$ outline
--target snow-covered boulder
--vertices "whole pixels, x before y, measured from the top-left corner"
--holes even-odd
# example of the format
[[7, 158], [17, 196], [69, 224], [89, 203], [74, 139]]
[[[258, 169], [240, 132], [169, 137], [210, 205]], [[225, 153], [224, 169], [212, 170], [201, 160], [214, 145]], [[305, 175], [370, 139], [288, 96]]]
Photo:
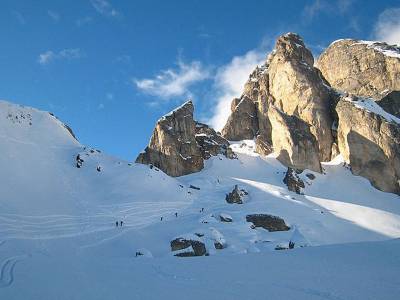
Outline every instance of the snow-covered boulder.
[[207, 251], [206, 250], [205, 244], [201, 241], [195, 236], [189, 238], [185, 237], [180, 237], [175, 239], [170, 242], [171, 250], [173, 252], [175, 252], [175, 256], [183, 257], [196, 256], [201, 256], [205, 255]]

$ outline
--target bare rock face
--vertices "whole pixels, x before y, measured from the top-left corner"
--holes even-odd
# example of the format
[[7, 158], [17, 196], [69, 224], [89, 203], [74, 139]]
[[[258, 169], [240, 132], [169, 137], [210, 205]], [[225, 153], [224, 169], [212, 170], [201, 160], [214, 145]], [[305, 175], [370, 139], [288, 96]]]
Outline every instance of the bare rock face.
[[256, 152], [262, 155], [266, 155], [265, 156], [270, 154], [273, 152], [272, 141], [270, 137], [268, 142], [265, 136], [260, 134], [260, 135], [257, 136], [256, 141]]
[[208, 159], [212, 156], [215, 156], [221, 154], [227, 157], [232, 159], [236, 157], [235, 153], [229, 148], [230, 144], [228, 141], [213, 129], [207, 125], [202, 123], [196, 122], [195, 129], [195, 138], [200, 147], [201, 152], [204, 159]]
[[[289, 115], [294, 115], [305, 122], [311, 125], [310, 130], [317, 140], [319, 147], [319, 155], [321, 161], [329, 161], [331, 158], [331, 148], [333, 141], [331, 130], [332, 121], [331, 110], [331, 94], [330, 89], [318, 70], [313, 65], [314, 60], [310, 51], [306, 48], [302, 39], [297, 34], [289, 33], [282, 36], [277, 40], [275, 50], [272, 55], [268, 68], [269, 78], [269, 92], [273, 99], [273, 104], [285, 113]], [[273, 132], [275, 130], [273, 123], [272, 125]]]
[[259, 227], [261, 227], [271, 232], [278, 231], [286, 231], [290, 230], [290, 227], [288, 227], [283, 219], [279, 217], [271, 215], [265, 214], [251, 214], [246, 216], [246, 221], [248, 222], [252, 222], [254, 228]]
[[381, 100], [377, 101], [377, 104], [382, 107], [385, 111], [397, 117], [398, 118], [400, 118], [400, 91], [392, 91], [383, 97]]
[[400, 194], [400, 120], [384, 112], [373, 100], [354, 97], [343, 97], [337, 105], [336, 110], [339, 117], [338, 136], [338, 144], [340, 151], [346, 162], [350, 164], [353, 173], [367, 178], [373, 186], [385, 192]]
[[326, 79], [333, 87], [355, 95], [380, 99], [385, 91], [400, 91], [400, 48], [383, 43], [362, 41], [350, 39], [344, 39], [332, 43], [321, 55], [318, 60], [317, 65]]
[[247, 139], [253, 139], [258, 131], [258, 126], [257, 111], [255, 103], [247, 96], [244, 96], [240, 99], [234, 99], [231, 105], [232, 113], [228, 119], [226, 124], [222, 130], [223, 137], [229, 140], [235, 141]]
[[136, 160], [137, 163], [152, 164], [171, 176], [180, 176], [200, 171], [204, 166], [203, 155], [199, 146], [195, 138], [195, 123], [193, 116], [194, 106], [190, 100], [178, 108], [160, 119], [157, 123], [150, 141], [144, 152], [141, 153]]
[[287, 115], [272, 105], [268, 109], [268, 116], [273, 128], [272, 135], [272, 140], [275, 153], [278, 153], [277, 159], [283, 163], [286, 166], [293, 168], [302, 170], [307, 169], [318, 172], [321, 172], [321, 165], [319, 159], [318, 143], [310, 129], [310, 125], [297, 117]]
[[[269, 79], [268, 68], [270, 56], [268, 56], [266, 62], [259, 67], [257, 66], [254, 71], [250, 74], [249, 78], [244, 87], [243, 95], [247, 96], [255, 103], [257, 112], [258, 126], [258, 134], [259, 140], [266, 144], [271, 144], [271, 134], [272, 128], [267, 116], [268, 106], [271, 101], [271, 97], [269, 93]], [[261, 152], [258, 153], [262, 154]]]

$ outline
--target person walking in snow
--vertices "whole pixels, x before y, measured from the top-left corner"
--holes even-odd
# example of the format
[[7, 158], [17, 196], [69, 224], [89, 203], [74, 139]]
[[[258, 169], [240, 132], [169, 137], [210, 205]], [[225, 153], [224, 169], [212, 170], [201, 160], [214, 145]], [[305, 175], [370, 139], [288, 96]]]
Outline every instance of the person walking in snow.
[[175, 214], [175, 217], [179, 216], [178, 215], [177, 211]]
[[120, 225], [122, 228], [123, 222], [123, 221], [120, 221]]
[[160, 221], [163, 221], [163, 217], [161, 215]]
[[118, 226], [118, 221], [115, 222], [116, 226], [117, 228]]

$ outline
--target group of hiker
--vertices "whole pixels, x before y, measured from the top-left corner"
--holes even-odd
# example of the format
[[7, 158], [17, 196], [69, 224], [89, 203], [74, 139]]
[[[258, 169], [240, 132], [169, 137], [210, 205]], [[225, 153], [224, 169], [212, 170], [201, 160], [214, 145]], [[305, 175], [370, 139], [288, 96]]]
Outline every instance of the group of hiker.
[[[122, 220], [120, 221], [116, 221], [115, 223], [116, 227], [121, 227], [123, 226], [123, 222]], [[178, 213], [176, 211], [174, 214], [176, 218], [178, 217]], [[204, 212], [204, 208], [201, 208], [200, 213]], [[161, 216], [160, 219], [160, 221], [163, 221], [163, 218], [165, 217]]]
[[[160, 221], [163, 221], [164, 217], [162, 215], [160, 218]], [[176, 218], [178, 217], [178, 213], [176, 211], [175, 214], [174, 214]], [[200, 213], [204, 212], [204, 208], [201, 208]]]

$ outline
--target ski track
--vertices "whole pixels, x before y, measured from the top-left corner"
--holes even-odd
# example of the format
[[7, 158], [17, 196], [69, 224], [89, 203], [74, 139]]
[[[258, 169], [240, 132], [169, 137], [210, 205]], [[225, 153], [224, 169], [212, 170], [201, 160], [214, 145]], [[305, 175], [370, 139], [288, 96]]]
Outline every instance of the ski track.
[[15, 239], [47, 239], [64, 238], [104, 231], [115, 230], [115, 221], [123, 221], [123, 227], [131, 230], [145, 227], [159, 220], [161, 216], [166, 217], [172, 217], [174, 213], [186, 208], [191, 202], [181, 202], [164, 203], [156, 202], [126, 203], [112, 206], [108, 205], [99, 206], [100, 212], [93, 214], [73, 216], [74, 215], [54, 215], [32, 216], [13, 214], [0, 214], [0, 240]]
[[1, 266], [0, 279], [0, 288], [5, 288], [11, 285], [14, 281], [14, 270], [17, 263], [28, 257], [25, 255], [21, 256], [16, 256], [8, 258], [4, 260]]

